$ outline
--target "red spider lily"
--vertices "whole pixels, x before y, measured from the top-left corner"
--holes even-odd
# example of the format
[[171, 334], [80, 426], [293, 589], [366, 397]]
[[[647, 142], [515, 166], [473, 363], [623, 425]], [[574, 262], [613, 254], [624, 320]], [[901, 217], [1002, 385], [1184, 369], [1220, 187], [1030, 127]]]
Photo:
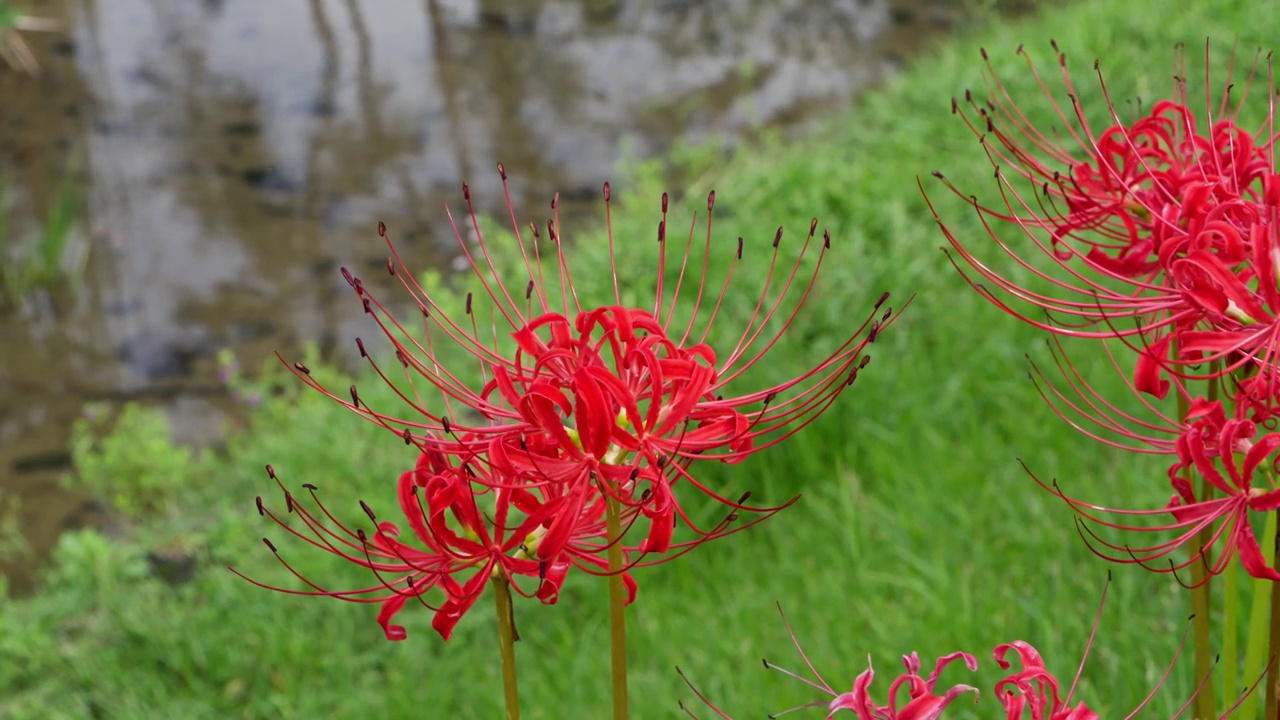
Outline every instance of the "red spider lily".
[[[1178, 459], [1169, 472], [1175, 494], [1164, 509], [1136, 510], [1108, 508], [1069, 498], [1055, 485], [1049, 490], [1063, 499], [1084, 518], [1105, 527], [1126, 532], [1177, 532], [1174, 538], [1148, 546], [1137, 547], [1106, 541], [1085, 526], [1095, 553], [1115, 562], [1134, 563], [1158, 572], [1177, 572], [1194, 563], [1207, 563], [1205, 580], [1223, 571], [1234, 555], [1239, 554], [1242, 565], [1251, 576], [1280, 581], [1280, 573], [1266, 565], [1250, 522], [1249, 511], [1264, 512], [1280, 508], [1280, 489], [1274, 488], [1274, 474], [1280, 460], [1274, 456], [1280, 445], [1280, 433], [1271, 432], [1257, 438], [1258, 425], [1250, 419], [1228, 418], [1220, 401], [1197, 400], [1193, 405], [1176, 448]], [[1200, 553], [1180, 562], [1169, 561], [1168, 566], [1153, 565], [1217, 523]], [[1103, 515], [1127, 517], [1163, 517], [1172, 514], [1173, 521], [1154, 525], [1134, 525], [1107, 519]], [[1198, 499], [1188, 469], [1203, 478], [1220, 496]], [[1215, 559], [1208, 560], [1212, 546], [1223, 543]], [[1249, 407], [1241, 402], [1237, 407], [1242, 414]]]
[[[1103, 82], [1102, 87], [1113, 125], [1101, 134], [1091, 130], [1061, 53], [1057, 57], [1071, 108], [1064, 110], [1028, 58], [1028, 65], [1067, 135], [1047, 137], [1022, 112], [987, 62], [990, 99], [983, 106], [969, 94], [952, 108], [981, 139], [989, 159], [996, 168], [1003, 208], [972, 202], [989, 236], [1035, 283], [1012, 279], [982, 260], [944, 224], [935, 209], [934, 216], [959, 258], [952, 261], [965, 278], [994, 305], [1026, 322], [1055, 333], [1091, 338], [1125, 338], [1141, 355], [1134, 381], [1139, 389], [1162, 397], [1166, 387], [1159, 378], [1166, 373], [1188, 378], [1220, 376], [1253, 362], [1272, 363], [1278, 330], [1272, 329], [1280, 308], [1275, 289], [1274, 253], [1277, 247], [1274, 212], [1280, 192], [1274, 189], [1274, 107], [1258, 131], [1249, 132], [1236, 123], [1259, 65], [1255, 62], [1239, 90], [1229, 82], [1218, 104], [1205, 97], [1202, 128], [1188, 100], [1180, 54], [1176, 69], [1178, 102], [1162, 101], [1129, 124], [1120, 119]], [[1206, 371], [1191, 366], [1213, 360], [1223, 360]], [[1049, 314], [1045, 320], [1024, 309], [1027, 305]], [[1032, 190], [1020, 190], [1013, 176], [1020, 176]], [[998, 293], [1009, 295], [1022, 306], [1004, 301]], [[1003, 236], [1008, 225], [1017, 240]], [[961, 191], [936, 173], [957, 194]], [[960, 265], [973, 267], [975, 278]]]
[[1046, 669], [1038, 652], [1030, 645], [1021, 640], [999, 645], [992, 651], [997, 664], [1006, 671], [1012, 666], [1005, 658], [1011, 649], [1017, 653], [1023, 669], [996, 683], [995, 692], [1004, 705], [1008, 720], [1022, 720], [1025, 712], [1029, 712], [1029, 720], [1097, 720], [1098, 714], [1088, 709], [1083, 702], [1074, 707], [1070, 707], [1070, 691], [1065, 699], [1060, 696], [1057, 679]]
[[[401, 475], [398, 494], [405, 521], [420, 547], [402, 541], [399, 525], [379, 520], [364, 502], [360, 505], [376, 527], [371, 538], [364, 529], [351, 530], [331, 514], [318, 499], [315, 486], [305, 485], [321, 514], [315, 515], [285, 490], [286, 516], [276, 515], [258, 499], [258, 509], [293, 536], [371, 571], [376, 581], [370, 586], [348, 590], [330, 590], [310, 581], [284, 560], [271, 540], [263, 539], [282, 564], [310, 589], [302, 590], [271, 586], [246, 578], [256, 585], [291, 594], [323, 596], [354, 602], [382, 604], [377, 619], [390, 641], [406, 638], [405, 628], [390, 622], [411, 598], [434, 610], [433, 627], [448, 641], [455, 625], [485, 590], [488, 580], [503, 575], [518, 594], [554, 604], [569, 569], [574, 566], [605, 573], [605, 504], [602, 496], [552, 497], [548, 487], [521, 488], [493, 487], [477, 478], [483, 465], [455, 465], [443, 453], [423, 453], [416, 468]], [[635, 582], [623, 573], [632, 601], [635, 595]], [[305, 529], [296, 528], [289, 515], [297, 516]], [[428, 597], [429, 593], [444, 599], [436, 605]]]
[[[877, 705], [870, 697], [869, 689], [875, 675], [868, 658], [868, 669], [857, 676], [851, 691], [839, 694], [821, 677], [800, 646], [784, 613], [783, 620], [793, 644], [814, 679], [814, 681], [765, 661], [765, 667], [777, 670], [831, 696], [833, 700], [810, 703], [769, 716], [776, 717], [807, 707], [826, 707], [828, 720], [840, 710], [851, 710], [862, 720], [936, 720], [949, 704], [965, 692], [973, 692], [977, 700], [978, 690], [971, 686], [960, 684], [952, 686], [939, 695], [935, 694], [935, 688], [940, 674], [946, 666], [961, 659], [970, 671], [977, 671], [977, 661], [972, 655], [961, 652], [952, 653], [938, 659], [933, 670], [927, 678], [920, 677], [921, 663], [915, 652], [902, 657], [906, 671], [890, 684], [886, 706]], [[681, 672], [690, 689], [720, 718], [731, 720], [729, 716], [710, 702]], [[897, 703], [900, 692], [905, 686], [907, 693], [906, 701], [900, 708]], [[682, 709], [696, 720], [697, 716], [681, 703]]]
[[[745, 376], [778, 343], [812, 292], [831, 238], [825, 232], [819, 245], [814, 220], [791, 268], [780, 269], [781, 228], [774, 237], [769, 271], [745, 326], [733, 347], [718, 352], [707, 343], [712, 324], [725, 306], [727, 289], [745, 242], [726, 255], [731, 267], [718, 291], [708, 284], [707, 270], [717, 250], [710, 239], [714, 191], [708, 196], [708, 221], [700, 259], [696, 257], [693, 227], [680, 253], [679, 271], [672, 286], [668, 286], [667, 196], [658, 230], [657, 286], [651, 310], [624, 306], [614, 267], [614, 291], [604, 306], [581, 303], [561, 246], [558, 217], [547, 224], [550, 253], [536, 226], [528, 243], [514, 220], [519, 273], [504, 268], [480, 232], [467, 187], [463, 186], [477, 245], [473, 250], [453, 226], [476, 279], [492, 306], [489, 328], [481, 333], [471, 293], [466, 296], [465, 319], [451, 317], [446, 302], [424, 290], [391, 247], [390, 271], [417, 302], [425, 322], [422, 340], [391, 316], [359, 279], [343, 271], [367, 310], [393, 344], [407, 384], [398, 387], [371, 358], [374, 368], [410, 406], [412, 417], [402, 418], [368, 407], [352, 387], [350, 401], [326, 390], [301, 364], [294, 368], [303, 381], [424, 450], [468, 457], [486, 453], [495, 467], [485, 480], [506, 487], [602, 485], [603, 492], [650, 519], [648, 539], [637, 549], [661, 554], [671, 549], [671, 530], [678, 516], [706, 538], [682, 511], [671, 488], [682, 480], [737, 511], [770, 514], [780, 507], [751, 507], [715, 493], [686, 470], [696, 457], [735, 462], [784, 440], [814, 420], [850, 385], [870, 358], [863, 351], [897, 315], [885, 305], [887, 292], [875, 302], [873, 311], [825, 358], [795, 378], [763, 389], [735, 391], [750, 380]], [[479, 361], [481, 382], [471, 385], [456, 363], [459, 348]], [[440, 395], [440, 403], [425, 402], [418, 389], [423, 382]], [[606, 183], [604, 191], [607, 218], [611, 191]], [[807, 255], [813, 270], [803, 277]]]

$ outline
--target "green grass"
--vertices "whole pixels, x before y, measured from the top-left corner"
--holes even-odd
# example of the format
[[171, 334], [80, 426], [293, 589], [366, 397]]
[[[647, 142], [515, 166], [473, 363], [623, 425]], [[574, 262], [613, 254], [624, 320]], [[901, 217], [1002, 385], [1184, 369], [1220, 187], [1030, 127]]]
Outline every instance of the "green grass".
[[[1280, 19], [1280, 8], [1222, 1], [1171, 14], [1159, 0], [1095, 0], [986, 30], [922, 59], [888, 88], [863, 98], [858, 109], [800, 142], [769, 141], [724, 163], [702, 165], [673, 218], [686, 218], [715, 186], [717, 238], [747, 237], [750, 268], [739, 277], [741, 298], [749, 297], [776, 225], [786, 225], [793, 240], [815, 215], [833, 232], [833, 250], [812, 310], [759, 378], [782, 377], [807, 363], [884, 289], [915, 302], [873, 349], [874, 362], [823, 420], [783, 447], [736, 466], [704, 465], [701, 477], [775, 502], [803, 490], [801, 503], [763, 525], [662, 567], [637, 572], [641, 595], [629, 613], [635, 718], [678, 717], [677, 700], [695, 700], [673, 669], [678, 664], [707, 695], [736, 717], [756, 717], [819, 698], [795, 681], [761, 669], [759, 657], [800, 669], [773, 603], [781, 602], [810, 658], [837, 689], [847, 689], [872, 654], [883, 692], [903, 653], [918, 651], [928, 667], [938, 655], [962, 648], [977, 655], [983, 668], [975, 678], [953, 667], [943, 681], [975, 683], [985, 695], [976, 711], [964, 700], [947, 717], [996, 716], [990, 647], [1015, 638], [1033, 642], [1067, 684], [1085, 644], [1108, 569], [1116, 576], [1078, 696], [1105, 716], [1127, 713], [1158, 680], [1186, 626], [1187, 598], [1169, 579], [1104, 563], [1082, 546], [1068, 510], [1036, 487], [1015, 458], [1045, 478], [1058, 476], [1073, 495], [1129, 505], [1159, 505], [1168, 497], [1162, 464], [1103, 449], [1058, 422], [1026, 378], [1025, 352], [1046, 358], [1042, 337], [990, 307], [958, 278], [938, 248], [943, 242], [916, 189], [916, 178], [939, 168], [961, 187], [991, 191], [991, 172], [977, 143], [949, 112], [951, 95], [981, 86], [981, 44], [1030, 114], [1046, 116], [1013, 48], [1025, 42], [1047, 68], [1049, 36], [1068, 52], [1086, 105], [1101, 114], [1091, 60], [1102, 57], [1112, 96], [1153, 98], [1168, 85], [1174, 42], [1263, 45]], [[501, 690], [492, 620], [482, 603], [444, 644], [429, 630], [430, 613], [410, 607], [402, 613], [411, 637], [396, 645], [383, 640], [372, 608], [274, 594], [251, 587], [222, 568], [229, 564], [263, 581], [290, 582], [258, 538], [284, 535], [254, 512], [253, 496], [277, 497], [261, 468], [271, 462], [287, 484], [315, 483], [341, 518], [362, 520], [357, 498], [381, 509], [392, 505], [391, 482], [413, 459], [396, 439], [285, 381], [256, 414], [252, 432], [235, 435], [225, 453], [195, 458], [166, 517], [113, 540], [80, 533], [65, 540], [40, 595], [0, 607], [0, 716], [18, 718], [501, 717]], [[607, 717], [608, 657], [604, 583], [576, 576], [555, 606], [516, 604], [525, 718]], [[616, 188], [615, 235], [623, 240], [622, 267], [637, 267], [652, 250], [659, 172], [646, 166]], [[152, 577], [145, 554], [175, 544], [197, 548], [202, 570], [190, 584], [171, 586]], [[366, 578], [299, 544], [277, 543], [303, 573], [339, 588]], [[577, 234], [573, 273], [586, 294], [607, 283], [598, 233]], [[1143, 717], [1171, 717], [1193, 687], [1185, 660]], [[978, 241], [984, 235], [965, 205], [929, 182], [954, 230]], [[362, 397], [374, 404], [395, 402], [375, 382], [360, 378]]]

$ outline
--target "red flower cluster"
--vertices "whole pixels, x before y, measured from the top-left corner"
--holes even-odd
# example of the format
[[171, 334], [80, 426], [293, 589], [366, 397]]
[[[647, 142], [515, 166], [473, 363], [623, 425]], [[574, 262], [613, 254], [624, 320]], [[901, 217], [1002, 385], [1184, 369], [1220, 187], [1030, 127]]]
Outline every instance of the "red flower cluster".
[[[868, 659], [868, 668], [857, 676], [850, 692], [838, 693], [822, 678], [801, 647], [784, 614], [783, 621], [792, 642], [813, 680], [764, 661], [765, 668], [777, 670], [833, 698], [792, 708], [770, 716], [778, 717], [802, 708], [825, 707], [830, 720], [841, 710], [851, 710], [859, 720], [937, 720], [954, 700], [964, 693], [973, 692], [977, 703], [979, 691], [970, 685], [957, 684], [939, 692], [937, 686], [940, 674], [947, 665], [960, 659], [971, 672], [978, 670], [977, 659], [969, 653], [955, 652], [938, 659], [932, 672], [926, 677], [920, 677], [921, 663], [915, 652], [902, 657], [906, 671], [891, 683], [884, 706], [872, 700], [869, 691], [874, 675]], [[1041, 656], [1033, 646], [1020, 640], [998, 645], [993, 650], [994, 659], [1002, 670], [1010, 670], [1012, 664], [1007, 658], [1013, 653], [1022, 667], [994, 684], [995, 697], [1002, 703], [1004, 720], [1096, 720], [1100, 716], [1081, 702], [1073, 702], [1072, 697], [1089, 654], [1101, 615], [1101, 604], [1095, 624], [1071, 685], [1065, 694], [1061, 693], [1058, 680], [1046, 667]], [[1181, 653], [1181, 643], [1159, 683], [1125, 719], [1136, 717], [1148, 704], [1165, 681]], [[713, 704], [681, 673], [691, 690], [722, 720], [732, 720], [731, 716]], [[1256, 687], [1256, 683], [1218, 719], [1229, 717]], [[681, 703], [685, 713], [696, 720], [698, 716]], [[907, 691], [904, 703], [897, 704], [903, 688]]]
[[[1250, 575], [1280, 580], [1262, 556], [1248, 514], [1280, 507], [1275, 481], [1280, 462], [1275, 416], [1280, 399], [1277, 370], [1280, 357], [1280, 175], [1275, 168], [1275, 117], [1269, 56], [1262, 120], [1254, 131], [1243, 127], [1251, 86], [1264, 65], [1255, 59], [1242, 83], [1232, 83], [1233, 61], [1219, 102], [1206, 90], [1203, 112], [1189, 102], [1183, 54], [1175, 62], [1176, 100], [1162, 100], [1127, 123], [1121, 119], [1103, 82], [1100, 86], [1112, 124], [1103, 132], [1092, 131], [1062, 53], [1054, 46], [1069, 107], [1064, 108], [1028, 58], [1027, 64], [1053, 110], [1054, 136], [1038, 131], [987, 62], [989, 101], [968, 94], [952, 108], [979, 138], [995, 170], [1002, 201], [996, 208], [971, 200], [989, 236], [1015, 261], [1017, 273], [1005, 275], [984, 261], [933, 213], [954, 250], [953, 262], [974, 288], [1003, 310], [1057, 336], [1118, 341], [1133, 357], [1128, 389], [1144, 409], [1140, 414], [1121, 410], [1122, 402], [1099, 393], [1073, 368], [1058, 344], [1057, 363], [1067, 384], [1038, 383], [1054, 409], [1087, 434], [1117, 447], [1174, 457], [1169, 473], [1175, 494], [1168, 507], [1142, 511], [1114, 510], [1066, 498], [1086, 518], [1123, 531], [1175, 531], [1175, 538], [1143, 548], [1107, 541], [1088, 531], [1100, 555], [1174, 572], [1202, 558], [1151, 565], [1197, 536], [1202, 554], [1221, 542], [1216, 558], [1206, 563], [1215, 574], [1237, 553]], [[1174, 517], [1171, 523], [1138, 526], [1107, 519], [1100, 514]], [[1160, 406], [1172, 387], [1179, 408], [1175, 414]], [[1117, 369], [1127, 364], [1107, 348]], [[952, 191], [961, 191], [935, 172]]]
[[[292, 367], [304, 382], [392, 432], [421, 454], [416, 468], [401, 476], [398, 501], [411, 538], [364, 507], [376, 530], [349, 530], [324, 509], [309, 514], [287, 490], [285, 515], [259, 508], [293, 535], [372, 571], [372, 586], [351, 590], [329, 590], [300, 577], [308, 588], [286, 591], [382, 605], [379, 619], [389, 639], [402, 639], [406, 631], [389, 620], [412, 598], [435, 610], [434, 626], [445, 638], [492, 578], [505, 577], [520, 594], [553, 603], [570, 567], [602, 575], [669, 560], [708, 540], [738, 531], [792, 504], [757, 508], [700, 482], [688, 467], [698, 458], [733, 463], [785, 439], [816, 419], [854, 380], [870, 358], [863, 352], [897, 316], [880, 296], [870, 314], [835, 343], [827, 356], [798, 376], [766, 388], [751, 388], [750, 372], [777, 345], [812, 293], [831, 238], [813, 222], [788, 269], [780, 228], [772, 239], [771, 258], [759, 297], [749, 306], [727, 294], [734, 270], [748, 248], [742, 238], [727, 252], [711, 241], [711, 219], [716, 194], [708, 195], [705, 240], [677, 244], [678, 269], [669, 267], [666, 194], [657, 233], [656, 290], [652, 307], [638, 308], [625, 303], [609, 228], [613, 294], [604, 306], [581, 301], [562, 247], [558, 216], [527, 234], [514, 221], [514, 247], [502, 250], [483, 239], [465, 184], [473, 245], [452, 225], [482, 293], [466, 295], [461, 315], [449, 312], [454, 296], [429, 292], [414, 278], [392, 246], [387, 270], [408, 291], [424, 323], [418, 332], [398, 322], [361, 280], [344, 269], [343, 274], [391, 345], [404, 381], [395, 381], [357, 339], [361, 354], [409, 407], [408, 417], [370, 407], [353, 386], [343, 397], [325, 387], [300, 363]], [[708, 526], [697, 522], [681, 507], [692, 489], [728, 507], [724, 520]], [[728, 350], [711, 347], [711, 324], [723, 314], [746, 317], [745, 326]], [[625, 568], [611, 568], [603, 556], [615, 542], [624, 548]], [[617, 509], [620, 536], [611, 537], [605, 520], [611, 506]], [[722, 284], [709, 283], [717, 259], [729, 265]], [[735, 522], [742, 512], [758, 516], [746, 524]], [[468, 357], [479, 363], [474, 372], [461, 367]], [[687, 528], [688, 539], [676, 539], [680, 524]], [[634, 599], [635, 583], [624, 574]], [[608, 214], [610, 187], [603, 192]], [[378, 231], [391, 247], [384, 225]]]

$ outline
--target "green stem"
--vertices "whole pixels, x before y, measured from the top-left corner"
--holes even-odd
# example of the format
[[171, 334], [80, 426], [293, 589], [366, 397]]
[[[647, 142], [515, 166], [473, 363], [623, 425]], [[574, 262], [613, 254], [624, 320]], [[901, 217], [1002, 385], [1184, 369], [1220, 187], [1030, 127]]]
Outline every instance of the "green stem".
[[[1211, 596], [1210, 579], [1203, 554], [1205, 548], [1212, 540], [1212, 528], [1206, 528], [1197, 533], [1192, 549], [1191, 577], [1193, 588], [1191, 592], [1193, 620], [1194, 663], [1196, 683], [1200, 683], [1211, 675], [1213, 666], [1210, 638], [1210, 622]], [[1193, 720], [1209, 720], [1215, 717], [1215, 696], [1213, 683], [1207, 682], [1195, 697], [1193, 704]], [[1177, 394], [1177, 408], [1179, 417], [1185, 419], [1189, 410], [1189, 402], [1181, 392]], [[1208, 500], [1214, 488], [1202, 477], [1198, 499], [1202, 502]], [[1211, 396], [1216, 392], [1211, 382], [1209, 390]], [[1170, 351], [1177, 354], [1176, 342]]]
[[1240, 690], [1239, 681], [1239, 602], [1239, 563], [1233, 562], [1227, 564], [1222, 576], [1223, 598], [1223, 606], [1222, 653], [1225, 660], [1222, 666], [1222, 695], [1224, 704], [1230, 704]]
[[[1271, 594], [1270, 608], [1269, 655], [1273, 662], [1266, 684], [1266, 698], [1264, 720], [1277, 720], [1280, 716], [1280, 671], [1274, 663], [1280, 651], [1280, 593], [1276, 593], [1273, 588]], [[1277, 545], [1277, 539], [1273, 536], [1265, 546], [1272, 552], [1268, 564], [1274, 567], [1274, 560], [1280, 549]], [[1274, 533], [1273, 524], [1277, 514], [1273, 512], [1268, 515], [1268, 528]], [[1246, 517], [1243, 521], [1248, 522]]]
[[624, 561], [621, 542], [621, 510], [619, 500], [606, 493], [606, 508], [609, 578], [609, 604], [610, 608], [613, 711], [614, 720], [626, 720], [628, 716], [628, 689], [626, 645], [625, 608], [627, 593], [623, 576]]
[[[1197, 684], [1209, 678], [1213, 670], [1210, 637], [1211, 601], [1210, 578], [1203, 553], [1212, 539], [1210, 527], [1197, 533], [1191, 568], [1193, 588], [1191, 592], [1194, 617], [1193, 623], [1195, 652], [1195, 674]], [[1194, 715], [1195, 720], [1211, 720], [1216, 717], [1216, 706], [1213, 682], [1205, 682], [1200, 693], [1195, 696]], [[1201, 497], [1205, 497], [1207, 481], [1201, 480]]]
[[508, 581], [504, 575], [500, 574], [492, 578], [498, 624], [498, 631], [506, 711], [506, 720], [519, 720], [520, 713], [514, 645], [517, 636], [515, 631], [512, 601]]
[[[1253, 683], [1261, 674], [1265, 665], [1267, 635], [1260, 631], [1266, 624], [1267, 613], [1273, 601], [1273, 581], [1254, 578], [1251, 583], [1252, 591], [1251, 610], [1248, 627], [1243, 678], [1246, 683]], [[1277, 513], [1267, 513], [1263, 537], [1260, 546], [1269, 563], [1274, 564], [1274, 551], [1277, 535]], [[1259, 694], [1254, 692], [1244, 699], [1234, 717], [1240, 720], [1251, 720], [1256, 717], [1259, 699]]]

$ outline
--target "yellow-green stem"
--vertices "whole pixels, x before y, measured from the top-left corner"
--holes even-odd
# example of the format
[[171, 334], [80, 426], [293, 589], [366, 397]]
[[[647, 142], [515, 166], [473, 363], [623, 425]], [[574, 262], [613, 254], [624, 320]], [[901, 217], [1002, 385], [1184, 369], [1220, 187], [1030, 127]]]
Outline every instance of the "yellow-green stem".
[[[1192, 549], [1191, 578], [1193, 586], [1192, 595], [1194, 658], [1195, 679], [1197, 684], [1209, 678], [1213, 667], [1210, 639], [1210, 612], [1211, 606], [1210, 579], [1203, 554], [1205, 548], [1212, 539], [1212, 528], [1205, 528], [1197, 534]], [[1205, 682], [1201, 691], [1195, 698], [1193, 704], [1193, 720], [1209, 720], [1215, 717], [1215, 696], [1213, 682]], [[1189, 409], [1189, 402], [1181, 392], [1177, 394], [1178, 417], [1186, 419]], [[1207, 501], [1214, 488], [1202, 478], [1198, 500]], [[1171, 350], [1175, 357], [1178, 351], [1175, 343]], [[1209, 389], [1210, 394], [1215, 393], [1212, 382]]]
[[[1270, 609], [1269, 656], [1273, 663], [1266, 682], [1266, 701], [1264, 715], [1264, 720], [1277, 720], [1280, 716], [1280, 670], [1276, 663], [1276, 659], [1280, 654], [1280, 593], [1276, 593], [1273, 588], [1271, 595]], [[1268, 564], [1274, 566], [1274, 560], [1280, 550], [1277, 546], [1278, 539], [1272, 538], [1266, 547], [1271, 551], [1271, 558]], [[1276, 512], [1269, 514], [1269, 522], [1275, 518]]]
[[[1251, 583], [1251, 610], [1248, 627], [1243, 676], [1244, 682], [1251, 684], [1259, 678], [1266, 664], [1266, 654], [1269, 635], [1261, 630], [1268, 626], [1267, 615], [1273, 599], [1273, 581], [1254, 578]], [[1277, 535], [1277, 513], [1268, 513], [1265, 522], [1263, 538], [1260, 546], [1268, 563], [1274, 565], [1274, 551]], [[1256, 691], [1245, 698], [1234, 717], [1243, 720], [1252, 720], [1256, 717], [1260, 696]]]
[[1239, 640], [1238, 636], [1239, 606], [1239, 563], [1228, 563], [1223, 573], [1222, 579], [1223, 595], [1223, 630], [1222, 653], [1225, 660], [1222, 666], [1222, 694], [1224, 704], [1230, 705], [1239, 691]]
[[516, 635], [511, 594], [507, 578], [500, 573], [491, 580], [495, 598], [506, 713], [506, 720], [519, 720], [520, 714], [514, 646]]
[[[1203, 552], [1212, 539], [1212, 528], [1207, 528], [1196, 535], [1191, 568], [1191, 577], [1193, 585], [1192, 596], [1195, 655], [1195, 666], [1196, 684], [1210, 678], [1213, 668], [1210, 639], [1211, 593], [1210, 577]], [[1216, 706], [1213, 682], [1205, 682], [1194, 703], [1196, 720], [1211, 720], [1216, 717]], [[1207, 482], [1201, 481], [1201, 497], [1205, 495]]]
[[627, 593], [622, 572], [624, 561], [621, 542], [621, 510], [619, 500], [607, 494], [606, 507], [609, 577], [609, 602], [610, 608], [613, 709], [614, 720], [626, 720], [628, 716], [628, 697], [625, 610]]

